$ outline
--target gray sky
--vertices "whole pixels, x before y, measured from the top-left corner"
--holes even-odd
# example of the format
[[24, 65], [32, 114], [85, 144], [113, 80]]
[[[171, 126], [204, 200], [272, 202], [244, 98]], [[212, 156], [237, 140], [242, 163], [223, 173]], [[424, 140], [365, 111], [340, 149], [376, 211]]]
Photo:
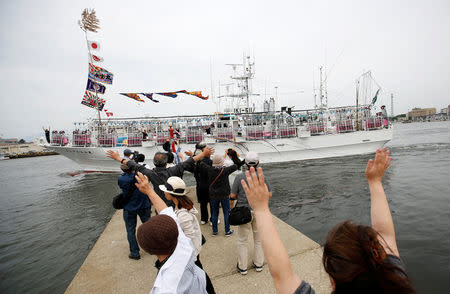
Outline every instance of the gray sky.
[[4, 137], [27, 137], [40, 135], [42, 125], [50, 126], [54, 129], [70, 129], [75, 121], [83, 121], [96, 112], [80, 104], [86, 85], [88, 68], [86, 42], [77, 22], [84, 7], [95, 8], [101, 23], [100, 33], [90, 35], [90, 39], [99, 41], [102, 49], [97, 53], [106, 60], [99, 65], [114, 73], [114, 83], [106, 89], [107, 108], [117, 117], [152, 115], [208, 113], [215, 110], [214, 102], [183, 95], [176, 100], [159, 96], [161, 103], [138, 103], [117, 93], [122, 92], [151, 92], [179, 90], [200, 90], [209, 95], [211, 91], [210, 59], [212, 63], [214, 85], [228, 81], [232, 70], [224, 64], [241, 62], [243, 52], [254, 53], [256, 60], [255, 92], [273, 95], [275, 86], [279, 87], [280, 104], [295, 105], [296, 109], [310, 108], [313, 104], [313, 71], [320, 65], [327, 65], [330, 72], [328, 82], [329, 106], [354, 105], [355, 79], [365, 70], [370, 70], [383, 90], [377, 105], [386, 104], [390, 114], [390, 92], [395, 94], [395, 114], [403, 113], [414, 107], [435, 107], [439, 110], [450, 103], [448, 88], [450, 84], [450, 1], [177, 1], [15, 1], [0, 1], [0, 84], [1, 90], [0, 135]]

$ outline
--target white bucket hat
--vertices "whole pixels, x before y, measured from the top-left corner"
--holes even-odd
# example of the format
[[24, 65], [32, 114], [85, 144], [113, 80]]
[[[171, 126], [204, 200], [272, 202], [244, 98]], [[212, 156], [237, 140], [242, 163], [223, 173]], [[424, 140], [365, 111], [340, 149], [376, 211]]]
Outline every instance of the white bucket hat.
[[176, 195], [179, 196], [185, 196], [186, 194], [186, 187], [185, 183], [182, 179], [178, 177], [173, 176], [168, 178], [164, 185], [159, 185], [159, 189], [170, 194]]

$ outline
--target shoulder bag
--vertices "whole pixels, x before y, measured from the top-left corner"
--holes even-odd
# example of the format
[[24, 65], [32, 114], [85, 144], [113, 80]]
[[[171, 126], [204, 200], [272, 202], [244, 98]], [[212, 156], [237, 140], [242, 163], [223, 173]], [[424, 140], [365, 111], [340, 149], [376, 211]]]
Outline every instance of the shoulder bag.
[[231, 209], [229, 216], [229, 224], [235, 226], [240, 225], [248, 223], [252, 221], [252, 217], [250, 209], [246, 206], [236, 207], [235, 205], [235, 207]]

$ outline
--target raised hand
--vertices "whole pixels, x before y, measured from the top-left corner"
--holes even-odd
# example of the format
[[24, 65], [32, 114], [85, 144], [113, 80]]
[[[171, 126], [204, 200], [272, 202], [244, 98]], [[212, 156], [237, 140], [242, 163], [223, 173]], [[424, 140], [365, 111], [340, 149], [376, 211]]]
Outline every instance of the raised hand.
[[107, 156], [108, 157], [120, 162], [122, 159], [119, 153], [119, 152], [111, 150], [109, 150], [106, 152]]
[[258, 170], [258, 177], [254, 168], [255, 167], [251, 167], [250, 171], [246, 171], [246, 176], [248, 184], [243, 180], [240, 181], [243, 187], [250, 205], [255, 212], [260, 211], [269, 210], [269, 200], [272, 194], [268, 190], [267, 186], [265, 183], [262, 168], [258, 167], [257, 172]]
[[384, 175], [385, 171], [389, 166], [392, 158], [389, 155], [390, 151], [385, 148], [380, 149], [377, 149], [376, 153], [375, 158], [374, 160], [370, 159], [367, 164], [365, 172], [366, 177], [370, 183], [371, 180], [372, 181], [381, 181]]
[[210, 156], [214, 153], [215, 149], [211, 147], [206, 147], [203, 149], [203, 153], [205, 157], [209, 157]]
[[139, 171], [135, 177], [137, 181], [136, 186], [142, 193], [149, 195], [153, 190], [149, 183], [147, 176], [146, 176], [141, 173]]
[[194, 153], [192, 151], [188, 150], [189, 151], [185, 151], [185, 154], [188, 156], [193, 156]]

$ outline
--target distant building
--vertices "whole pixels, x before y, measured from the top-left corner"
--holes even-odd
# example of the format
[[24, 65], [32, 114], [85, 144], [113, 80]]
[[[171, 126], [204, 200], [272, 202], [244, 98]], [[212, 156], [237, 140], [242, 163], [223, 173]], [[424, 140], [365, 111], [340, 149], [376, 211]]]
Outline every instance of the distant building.
[[4, 139], [6, 138], [0, 138], [0, 145], [19, 144], [19, 140], [16, 138]]
[[420, 120], [425, 119], [428, 117], [436, 114], [436, 108], [413, 108], [407, 115], [409, 120]]
[[441, 114], [448, 115], [450, 114], [450, 105], [449, 105], [445, 108], [441, 109]]

